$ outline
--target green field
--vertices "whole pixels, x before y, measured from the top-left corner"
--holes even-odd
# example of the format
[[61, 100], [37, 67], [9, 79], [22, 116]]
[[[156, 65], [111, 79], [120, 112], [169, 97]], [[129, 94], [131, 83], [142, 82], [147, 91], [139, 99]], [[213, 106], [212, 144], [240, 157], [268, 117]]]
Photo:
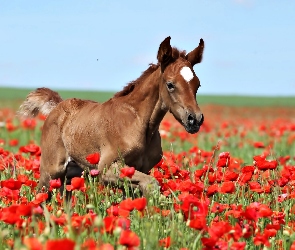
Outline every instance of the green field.
[[[67, 190], [73, 190], [73, 198], [69, 203], [65, 203], [58, 189], [63, 184], [57, 180], [51, 180], [52, 192], [52, 199], [45, 202], [48, 193], [38, 193], [37, 186], [40, 176], [40, 144], [43, 121], [39, 118], [20, 120], [14, 113], [31, 89], [16, 89], [0, 88], [0, 249], [42, 250], [46, 249], [93, 250], [99, 249], [118, 250], [134, 249], [185, 250], [217, 249], [246, 250], [284, 250], [295, 249], [295, 123], [293, 119], [295, 102], [293, 97], [276, 98], [271, 97], [221, 96], [199, 96], [198, 100], [206, 120], [198, 134], [188, 134], [171, 115], [166, 116], [159, 129], [162, 137], [163, 156], [162, 161], [154, 167], [150, 174], [159, 182], [161, 188], [157, 187], [146, 197], [141, 197], [139, 187], [129, 190], [130, 179], [123, 174], [118, 181], [123, 184], [124, 196], [122, 190], [108, 186], [102, 186], [98, 178], [93, 178], [85, 173], [72, 179], [71, 184], [66, 186]], [[100, 101], [104, 101], [112, 97], [113, 93], [99, 92], [59, 91], [63, 98], [76, 97]], [[123, 159], [121, 171], [126, 170]], [[50, 145], [54, 145], [54, 140], [49, 140]], [[96, 141], [93, 137], [89, 141]]]
[[[290, 107], [295, 106], [295, 97], [291, 96], [283, 97], [274, 97], [252, 96], [223, 95], [198, 95], [197, 98], [199, 105], [210, 104], [214, 104], [236, 106], [288, 106]], [[17, 105], [24, 100], [28, 93], [34, 89], [3, 88], [0, 87], [0, 106], [13, 106]], [[102, 102], [107, 100], [113, 96], [114, 92], [85, 91], [61, 90], [53, 89], [59, 92], [61, 96], [65, 99], [74, 97], [84, 99], [88, 99], [97, 101]]]

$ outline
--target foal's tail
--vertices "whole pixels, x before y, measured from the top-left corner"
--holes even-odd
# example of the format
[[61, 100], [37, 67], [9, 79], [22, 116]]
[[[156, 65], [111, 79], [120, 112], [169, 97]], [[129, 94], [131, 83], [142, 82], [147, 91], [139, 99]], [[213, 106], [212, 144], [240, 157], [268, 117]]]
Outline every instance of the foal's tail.
[[26, 99], [22, 104], [18, 112], [18, 115], [24, 117], [33, 117], [38, 116], [39, 112], [46, 116], [63, 100], [58, 93], [47, 88], [39, 88], [29, 93], [29, 94]]

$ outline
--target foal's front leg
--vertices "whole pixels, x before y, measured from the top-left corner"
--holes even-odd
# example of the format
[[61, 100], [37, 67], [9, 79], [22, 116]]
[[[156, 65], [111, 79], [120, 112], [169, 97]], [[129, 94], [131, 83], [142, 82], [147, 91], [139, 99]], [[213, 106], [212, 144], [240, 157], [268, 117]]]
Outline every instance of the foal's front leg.
[[[136, 170], [134, 174], [130, 180], [131, 184], [131, 187], [135, 188], [138, 187], [144, 196], [148, 196], [151, 192], [155, 190], [159, 190], [159, 185], [156, 179], [151, 176], [148, 175]], [[102, 175], [102, 180], [104, 183], [113, 185], [118, 186], [123, 186], [123, 179], [120, 178], [120, 171], [121, 165], [116, 162], [114, 162], [107, 169]]]

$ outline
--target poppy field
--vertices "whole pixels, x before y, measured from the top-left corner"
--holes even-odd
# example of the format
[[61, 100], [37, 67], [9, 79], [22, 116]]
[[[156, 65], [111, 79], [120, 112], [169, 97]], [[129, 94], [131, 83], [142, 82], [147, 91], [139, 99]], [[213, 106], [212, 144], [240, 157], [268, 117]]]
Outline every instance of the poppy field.
[[[48, 193], [37, 193], [41, 150], [40, 145], [40, 138], [45, 117], [39, 116], [35, 119], [21, 120], [17, 118], [15, 109], [0, 107], [0, 249], [65, 250], [76, 249], [88, 250], [159, 249], [229, 249], [233, 250], [252, 249], [295, 249], [295, 110], [291, 107], [239, 107], [206, 104], [200, 107], [206, 119], [198, 134], [188, 134], [180, 124], [171, 116], [167, 115], [161, 125], [160, 131], [164, 153], [162, 159], [150, 173], [159, 183], [159, 190], [155, 190], [147, 197], [141, 197], [139, 190], [128, 190], [128, 182], [134, 171], [132, 166], [127, 167], [122, 164], [121, 177], [124, 181], [125, 191], [117, 188], [102, 185], [97, 181], [97, 171], [74, 178], [65, 188], [73, 193], [71, 201], [66, 203], [58, 190], [62, 184], [59, 180], [51, 180], [52, 199], [46, 202]], [[100, 157], [97, 151], [87, 157], [90, 162], [98, 162]]]

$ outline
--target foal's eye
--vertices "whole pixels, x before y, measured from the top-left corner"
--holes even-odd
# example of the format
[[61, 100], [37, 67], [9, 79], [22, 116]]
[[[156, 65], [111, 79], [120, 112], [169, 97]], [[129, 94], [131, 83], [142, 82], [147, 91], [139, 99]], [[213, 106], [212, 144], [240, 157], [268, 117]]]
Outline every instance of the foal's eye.
[[173, 91], [175, 87], [173, 83], [171, 82], [167, 82], [167, 87], [169, 91]]

